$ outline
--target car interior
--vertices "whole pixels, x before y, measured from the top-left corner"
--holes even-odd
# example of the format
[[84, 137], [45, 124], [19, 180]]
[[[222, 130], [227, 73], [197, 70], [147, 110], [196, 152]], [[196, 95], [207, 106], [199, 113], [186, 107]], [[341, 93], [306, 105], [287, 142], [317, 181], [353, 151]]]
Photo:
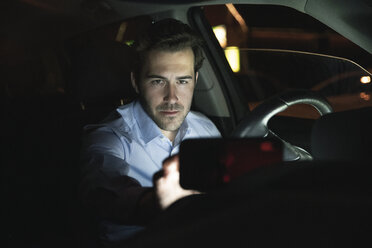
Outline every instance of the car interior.
[[[134, 54], [132, 45], [138, 33], [155, 21], [165, 18], [175, 18], [187, 23], [199, 33], [205, 41], [204, 50], [205, 59], [194, 94], [192, 110], [202, 112], [215, 123], [227, 143], [237, 139], [255, 140], [254, 147], [269, 139], [282, 144], [282, 161], [273, 160], [266, 166], [240, 171], [236, 179], [205, 194], [180, 200], [150, 224], [146, 230], [130, 239], [119, 243], [114, 247], [180, 246], [243, 246], [268, 247], [274, 245], [332, 247], [339, 245], [355, 245], [366, 241], [371, 229], [371, 152], [372, 100], [371, 96], [372, 50], [372, 3], [364, 0], [343, 1], [329, 0], [238, 0], [234, 1], [216, 0], [173, 1], [169, 0], [76, 0], [66, 1], [44, 0], [9, 0], [0, 2], [1, 100], [1, 151], [2, 233], [2, 247], [95, 247], [96, 241], [87, 230], [90, 216], [85, 216], [78, 199], [79, 171], [79, 158], [84, 125], [101, 122], [118, 107], [134, 100], [137, 96], [130, 83], [130, 75]], [[227, 53], [238, 48], [241, 68], [237, 73]], [[229, 45], [221, 46], [216, 29], [222, 26]], [[259, 156], [255, 153], [242, 150], [234, 142], [236, 156]], [[205, 151], [205, 162], [217, 154]], [[199, 175], [208, 175], [208, 171], [201, 171]], [[186, 151], [195, 155], [195, 150]], [[196, 142], [192, 149], [199, 147]]]

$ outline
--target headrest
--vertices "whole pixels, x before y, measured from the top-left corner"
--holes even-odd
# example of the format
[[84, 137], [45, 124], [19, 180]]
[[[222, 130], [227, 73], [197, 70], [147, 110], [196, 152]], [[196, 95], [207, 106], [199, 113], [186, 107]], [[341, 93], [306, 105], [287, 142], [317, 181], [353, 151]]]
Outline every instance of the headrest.
[[72, 75], [72, 79], [74, 83], [73, 88], [73, 94], [84, 104], [104, 102], [106, 99], [112, 101], [121, 99], [132, 100], [136, 94], [131, 85], [130, 78], [130, 73], [132, 69], [135, 53], [129, 46], [113, 41], [97, 41], [86, 46], [78, 52], [72, 62], [73, 71]]
[[339, 160], [353, 161], [357, 160], [372, 161], [372, 144], [371, 146], [372, 136], [371, 128], [372, 126], [372, 106], [359, 109], [328, 114], [323, 116], [316, 121], [313, 127], [311, 139], [312, 154], [316, 160]]

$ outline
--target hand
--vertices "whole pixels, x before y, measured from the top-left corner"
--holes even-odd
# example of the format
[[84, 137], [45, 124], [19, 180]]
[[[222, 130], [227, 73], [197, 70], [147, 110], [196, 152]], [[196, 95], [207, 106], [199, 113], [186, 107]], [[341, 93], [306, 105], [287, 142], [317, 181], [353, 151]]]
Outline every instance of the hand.
[[161, 208], [163, 210], [167, 208], [173, 203], [178, 200], [184, 197], [195, 194], [199, 194], [200, 192], [192, 190], [186, 190], [181, 187], [180, 182], [179, 163], [179, 159], [178, 154], [167, 159], [163, 163], [163, 167], [162, 172], [160, 177], [156, 179], [154, 178], [155, 191]]

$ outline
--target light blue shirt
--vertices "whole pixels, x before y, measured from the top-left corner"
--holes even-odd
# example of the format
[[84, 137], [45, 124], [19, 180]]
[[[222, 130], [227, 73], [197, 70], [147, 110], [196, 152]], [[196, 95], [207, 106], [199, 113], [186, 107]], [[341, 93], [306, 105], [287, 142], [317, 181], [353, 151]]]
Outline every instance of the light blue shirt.
[[[209, 138], [221, 136], [218, 130], [215, 126], [208, 118], [201, 114], [196, 112], [190, 111], [180, 127], [173, 143], [161, 133], [160, 129], [156, 124], [147, 114], [138, 101], [117, 108], [114, 118], [108, 117], [102, 124], [90, 125], [85, 127], [86, 137], [85, 136], [82, 158], [83, 162], [82, 169], [83, 178], [80, 187], [80, 191], [82, 199], [94, 188], [103, 188], [115, 192], [119, 195], [123, 187], [129, 187], [123, 184], [122, 176], [128, 176], [135, 179], [142, 187], [150, 187], [153, 185], [152, 178], [155, 172], [159, 171], [162, 167], [164, 159], [179, 152], [179, 147], [182, 140], [193, 138]], [[132, 226], [118, 225], [111, 222], [103, 222], [101, 227], [104, 239], [113, 241], [117, 240], [124, 239], [140, 229], [136, 226]]]
[[[85, 130], [95, 129], [90, 134], [86, 142], [85, 152], [89, 155], [89, 153], [97, 153], [109, 155], [116, 157], [118, 159], [103, 159], [98, 166], [102, 169], [114, 170], [121, 175], [126, 175], [136, 179], [142, 186], [152, 186], [152, 180], [153, 174], [161, 169], [163, 160], [170, 156], [178, 153], [180, 144], [182, 140], [193, 138], [212, 137], [221, 137], [220, 133], [213, 123], [205, 116], [196, 112], [190, 111], [181, 125], [173, 143], [166, 137], [161, 132], [159, 128], [156, 124], [147, 114], [142, 107], [138, 100], [118, 108], [119, 118], [110, 121], [102, 124], [86, 126]], [[84, 166], [90, 166], [89, 163]], [[93, 168], [84, 168], [88, 170]]]

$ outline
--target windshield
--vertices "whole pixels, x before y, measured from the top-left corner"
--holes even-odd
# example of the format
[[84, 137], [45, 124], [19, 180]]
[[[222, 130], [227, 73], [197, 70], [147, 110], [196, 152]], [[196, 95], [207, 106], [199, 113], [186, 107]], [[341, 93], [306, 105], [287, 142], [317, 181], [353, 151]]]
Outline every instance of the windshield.
[[[372, 105], [371, 94], [371, 55], [319, 22], [306, 15], [292, 9], [275, 6], [235, 5], [227, 4], [218, 6], [207, 6], [204, 10], [207, 19], [213, 29], [215, 35], [225, 53], [226, 58], [237, 78], [239, 88], [248, 102], [251, 110], [264, 100], [287, 89], [307, 89], [317, 91], [326, 97], [336, 111], [340, 111]], [[299, 105], [281, 114], [306, 118], [315, 118], [319, 116], [311, 107], [304, 111], [304, 106]], [[217, 14], [223, 16], [227, 18], [217, 18]]]
[[251, 109], [263, 100], [287, 89], [296, 89], [301, 88], [316, 91], [327, 97], [336, 112], [353, 108], [358, 108], [372, 105], [370, 100], [371, 82], [371, 74], [357, 64], [349, 60], [336, 57], [304, 52], [268, 49], [240, 49], [239, 54], [243, 62], [246, 61], [245, 68], [241, 68], [236, 74], [240, 87], [249, 101]]

